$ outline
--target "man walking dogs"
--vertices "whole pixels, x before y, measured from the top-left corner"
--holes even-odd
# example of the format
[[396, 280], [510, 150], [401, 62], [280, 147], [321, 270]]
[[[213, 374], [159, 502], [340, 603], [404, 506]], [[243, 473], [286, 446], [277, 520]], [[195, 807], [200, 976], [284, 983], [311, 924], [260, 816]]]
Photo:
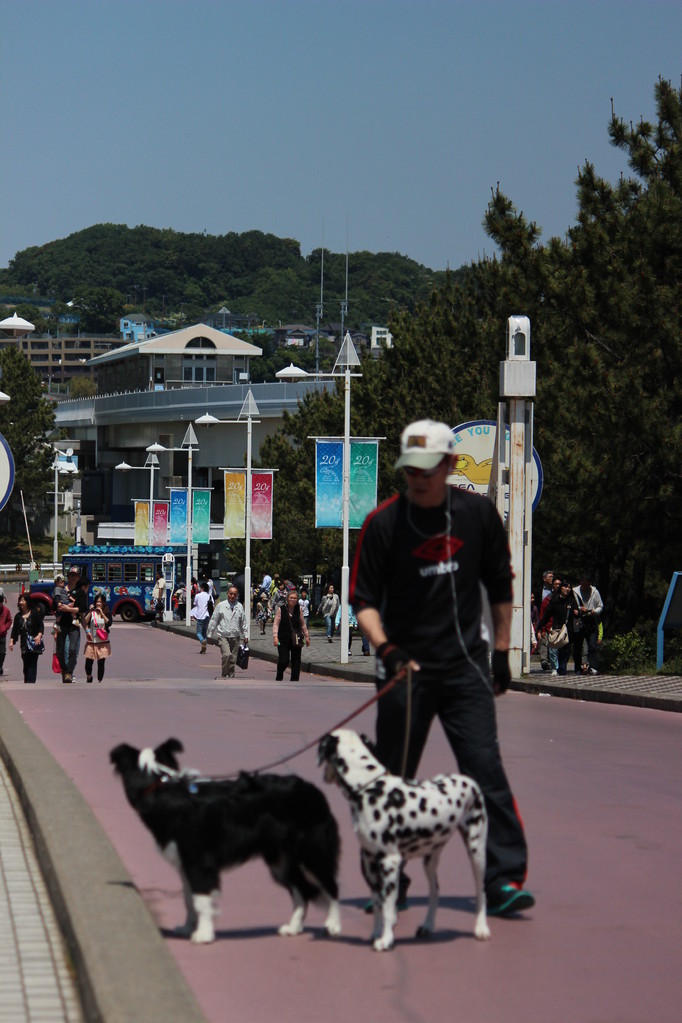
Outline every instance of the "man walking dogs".
[[[489, 819], [486, 879], [488, 910], [492, 915], [509, 915], [533, 907], [535, 898], [523, 888], [527, 866], [527, 844], [499, 752], [494, 697], [506, 692], [510, 679], [508, 655], [511, 619], [512, 577], [506, 534], [496, 510], [488, 499], [448, 485], [446, 481], [453, 464], [453, 434], [446, 424], [424, 419], [408, 426], [401, 436], [401, 454], [395, 466], [406, 473], [406, 493], [391, 497], [368, 516], [361, 530], [351, 576], [350, 596], [360, 627], [377, 651], [377, 689], [381, 689], [404, 665], [412, 667], [412, 700], [406, 775], [414, 779], [432, 721], [438, 715], [461, 772], [475, 779], [484, 793]], [[377, 702], [377, 755], [391, 773], [401, 774], [406, 716], [406, 683], [400, 683]], [[481, 632], [482, 603], [480, 582], [486, 587], [495, 631], [491, 680], [487, 647]], [[400, 901], [404, 901], [409, 879], [402, 875]]]
[[227, 592], [227, 599], [218, 603], [211, 617], [207, 631], [207, 638], [216, 640], [221, 649], [222, 661], [222, 678], [233, 678], [235, 674], [235, 667], [239, 644], [245, 642], [247, 634], [245, 613], [243, 605], [238, 601], [239, 593], [236, 586], [230, 586]]

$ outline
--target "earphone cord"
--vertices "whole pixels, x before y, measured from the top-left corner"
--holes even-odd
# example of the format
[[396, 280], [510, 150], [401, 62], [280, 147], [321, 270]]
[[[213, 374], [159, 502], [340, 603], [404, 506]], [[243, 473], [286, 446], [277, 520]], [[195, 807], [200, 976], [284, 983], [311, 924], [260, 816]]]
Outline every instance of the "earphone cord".
[[[463, 652], [468, 663], [481, 678], [485, 686], [492, 690], [492, 685], [489, 677], [472, 658], [462, 636], [458, 612], [458, 604], [454, 572], [449, 573], [452, 600], [453, 614], [456, 635], [460, 648]], [[447, 536], [451, 536], [451, 529], [452, 525], [451, 518], [449, 493], [446, 502]]]

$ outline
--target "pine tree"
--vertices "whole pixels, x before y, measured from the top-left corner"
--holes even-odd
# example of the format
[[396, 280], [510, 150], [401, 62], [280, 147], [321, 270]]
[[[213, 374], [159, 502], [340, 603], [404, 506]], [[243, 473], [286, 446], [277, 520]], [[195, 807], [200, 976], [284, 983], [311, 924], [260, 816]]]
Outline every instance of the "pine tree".
[[24, 529], [22, 517], [20, 492], [23, 492], [25, 505], [42, 505], [51, 480], [50, 468], [53, 463], [54, 453], [49, 437], [54, 425], [54, 412], [49, 402], [44, 398], [40, 378], [18, 347], [12, 346], [5, 347], [0, 354], [0, 386], [10, 397], [10, 401], [0, 406], [0, 431], [9, 445], [15, 464], [15, 482], [12, 496], [0, 515], [0, 528], [8, 535], [23, 534]]

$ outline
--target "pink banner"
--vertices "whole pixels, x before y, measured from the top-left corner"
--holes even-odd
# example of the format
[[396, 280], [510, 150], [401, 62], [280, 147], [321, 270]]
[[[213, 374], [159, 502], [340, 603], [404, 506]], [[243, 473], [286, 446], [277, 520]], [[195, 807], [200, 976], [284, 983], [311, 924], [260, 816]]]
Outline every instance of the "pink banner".
[[153, 502], [153, 509], [152, 544], [156, 546], [165, 546], [167, 542], [168, 518], [168, 502]]
[[251, 538], [266, 540], [272, 539], [273, 484], [273, 471], [266, 471], [252, 470], [251, 488], [252, 498], [251, 531]]

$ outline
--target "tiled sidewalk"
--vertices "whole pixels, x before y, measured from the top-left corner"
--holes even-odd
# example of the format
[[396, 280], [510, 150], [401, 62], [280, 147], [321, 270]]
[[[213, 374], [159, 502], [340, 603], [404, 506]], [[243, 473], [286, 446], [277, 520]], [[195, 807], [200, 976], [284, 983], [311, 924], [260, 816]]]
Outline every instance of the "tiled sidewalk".
[[75, 985], [69, 970], [67, 953], [52, 908], [34, 852], [32, 840], [15, 789], [3, 763], [0, 758], [0, 1020], [4, 1023], [82, 1023], [83, 1018]]

